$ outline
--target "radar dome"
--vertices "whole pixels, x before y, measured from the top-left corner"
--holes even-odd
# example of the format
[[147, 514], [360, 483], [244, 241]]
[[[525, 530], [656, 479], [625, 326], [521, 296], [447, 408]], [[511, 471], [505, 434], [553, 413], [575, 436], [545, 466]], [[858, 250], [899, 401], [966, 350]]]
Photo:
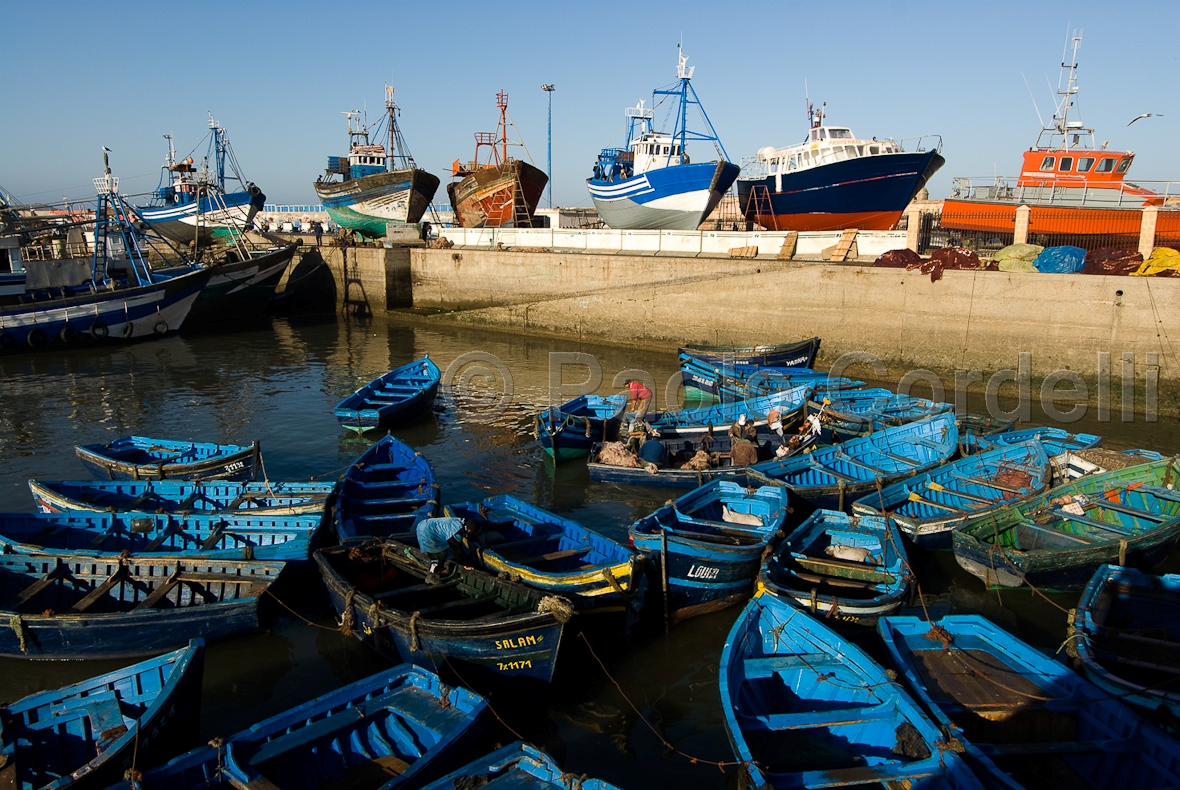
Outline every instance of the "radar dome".
[[770, 145], [762, 148], [757, 151], [757, 157], [763, 161], [768, 161], [772, 159], [776, 153], [776, 149]]

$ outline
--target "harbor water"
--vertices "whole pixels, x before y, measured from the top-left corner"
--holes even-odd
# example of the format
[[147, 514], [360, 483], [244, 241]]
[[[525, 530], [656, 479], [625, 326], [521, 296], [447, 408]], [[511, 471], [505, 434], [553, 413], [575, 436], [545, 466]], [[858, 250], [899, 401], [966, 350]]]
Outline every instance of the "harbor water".
[[[669, 489], [594, 483], [580, 460], [553, 467], [531, 432], [535, 412], [578, 393], [553, 391], [551, 384], [576, 385], [597, 369], [601, 374], [598, 392], [621, 391], [623, 378], [650, 377], [663, 408], [667, 383], [677, 371], [676, 354], [428, 325], [395, 317], [302, 321], [283, 319], [229, 334], [169, 338], [130, 346], [0, 357], [3, 403], [0, 409], [0, 511], [31, 511], [27, 479], [77, 479], [85, 476], [73, 447], [130, 434], [227, 443], [261, 442], [267, 480], [335, 479], [378, 435], [356, 436], [341, 429], [331, 412], [340, 398], [379, 374], [427, 353], [448, 375], [432, 416], [394, 433], [425, 456], [437, 471], [444, 505], [507, 492], [625, 542], [629, 524], [682, 492]], [[489, 737], [505, 743], [519, 735], [551, 753], [569, 773], [598, 777], [623, 786], [731, 787], [737, 774], [724, 728], [716, 677], [722, 647], [737, 608], [685, 621], [665, 635], [661, 623], [649, 633], [595, 633], [588, 641], [568, 633], [561, 644], [556, 678], [548, 692], [524, 693], [510, 687], [486, 689], [498, 718]], [[210, 644], [205, 670], [201, 732], [204, 739], [227, 736], [267, 716], [384, 668], [388, 662], [340, 631], [312, 566], [270, 603], [263, 632]], [[1065, 636], [1066, 612], [1078, 595], [1020, 590], [988, 592], [977, 579], [959, 570], [951, 554], [910, 551], [922, 594], [913, 604], [935, 613], [980, 611], [1027, 641], [1053, 651]], [[9, 700], [111, 670], [125, 662], [35, 662], [0, 658], [0, 699]], [[1065, 427], [1103, 435], [1109, 448], [1145, 447], [1169, 454], [1180, 453], [1180, 425], [1174, 420], [1120, 422], [1087, 419]], [[882, 659], [875, 632], [865, 629], [856, 640]]]

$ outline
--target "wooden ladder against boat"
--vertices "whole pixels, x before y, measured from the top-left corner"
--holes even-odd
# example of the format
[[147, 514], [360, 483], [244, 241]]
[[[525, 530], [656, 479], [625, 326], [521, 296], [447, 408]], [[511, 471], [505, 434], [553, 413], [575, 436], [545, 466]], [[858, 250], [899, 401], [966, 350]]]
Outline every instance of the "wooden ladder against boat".
[[532, 227], [532, 216], [527, 203], [523, 194], [522, 184], [519, 177], [519, 172], [514, 172], [513, 199], [513, 227]]
[[[747, 220], [757, 222], [768, 230], [779, 231], [777, 218], [774, 214], [773, 207], [768, 187], [763, 184], [757, 184], [752, 187], [745, 209], [745, 216]], [[764, 223], [763, 218], [771, 224], [769, 226]], [[792, 247], [791, 256], [795, 252]], [[784, 257], [781, 252], [779, 257]]]
[[828, 259], [830, 261], [842, 261], [846, 260], [856, 241], [858, 229], [845, 229], [840, 239], [835, 246]]

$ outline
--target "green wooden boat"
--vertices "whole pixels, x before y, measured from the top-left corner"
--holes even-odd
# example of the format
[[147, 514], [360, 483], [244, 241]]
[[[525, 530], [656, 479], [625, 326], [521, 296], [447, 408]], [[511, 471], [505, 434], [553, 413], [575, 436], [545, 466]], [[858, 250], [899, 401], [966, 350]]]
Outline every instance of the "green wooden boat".
[[1161, 558], [1180, 535], [1180, 491], [1176, 490], [1179, 456], [1081, 478], [958, 527], [952, 535], [957, 563], [990, 586], [1017, 587], [1024, 584], [1047, 589], [1080, 589], [1102, 563], [1134, 564], [1146, 567]]

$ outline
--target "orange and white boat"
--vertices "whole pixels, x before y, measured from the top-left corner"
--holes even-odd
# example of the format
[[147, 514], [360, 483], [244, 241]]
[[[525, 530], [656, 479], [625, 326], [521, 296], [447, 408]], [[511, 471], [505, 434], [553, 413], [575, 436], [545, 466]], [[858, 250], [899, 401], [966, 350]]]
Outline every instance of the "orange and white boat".
[[[1023, 153], [1023, 164], [1018, 178], [954, 179], [952, 193], [944, 202], [940, 221], [943, 228], [1012, 234], [1018, 206], [1025, 205], [1029, 208], [1029, 237], [1060, 235], [1101, 238], [1099, 244], [1119, 238], [1138, 239], [1144, 206], [1171, 206], [1180, 201], [1176, 182], [1160, 191], [1126, 181], [1126, 177], [1135, 155], [1132, 151], [1108, 151], [1106, 142], [1096, 147], [1093, 129], [1070, 117], [1077, 91], [1077, 53], [1082, 37], [1074, 35], [1072, 62], [1063, 63], [1056, 110], [1051, 122], [1042, 129], [1035, 145]], [[1159, 212], [1156, 228], [1156, 237], [1180, 237], [1180, 211]]]
[[[501, 118], [497, 132], [475, 132], [476, 149], [473, 160], [464, 164], [457, 160], [452, 163], [452, 176], [458, 180], [448, 185], [447, 189], [457, 222], [462, 227], [529, 227], [548, 179], [545, 173], [529, 163], [509, 157], [507, 133], [507, 93], [499, 91], [496, 98]], [[481, 150], [487, 148], [487, 161], [481, 162]]]

